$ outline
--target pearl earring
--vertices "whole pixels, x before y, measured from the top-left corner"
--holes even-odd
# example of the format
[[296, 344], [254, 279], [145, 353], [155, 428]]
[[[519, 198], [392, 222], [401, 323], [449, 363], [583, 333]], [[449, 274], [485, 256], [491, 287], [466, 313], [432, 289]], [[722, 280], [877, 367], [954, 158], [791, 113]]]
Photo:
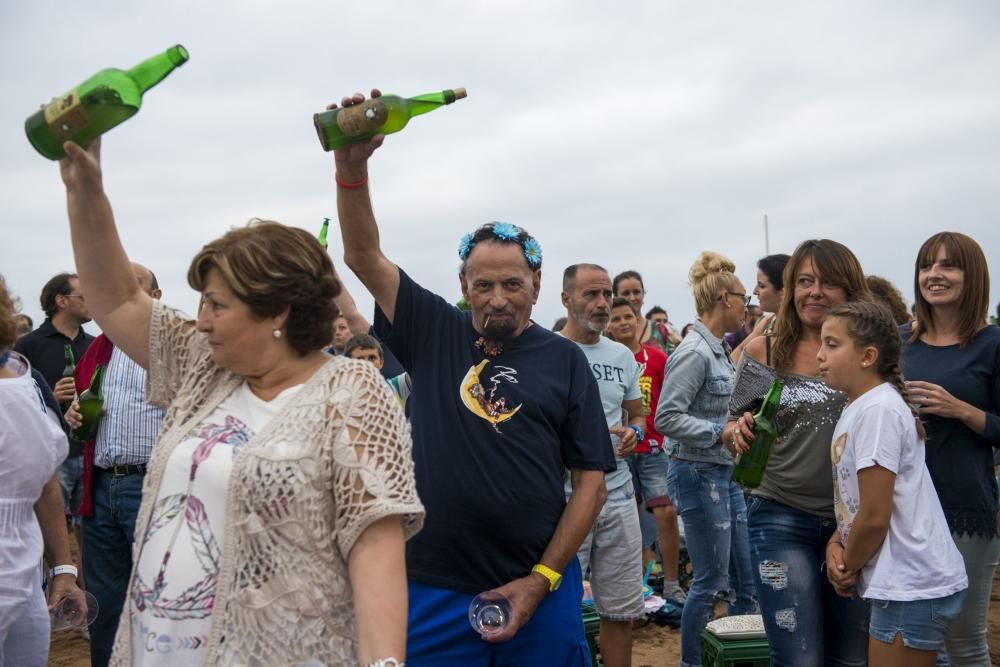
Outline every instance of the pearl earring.
[[275, 339], [280, 339], [282, 335], [282, 333], [280, 329], [274, 329], [272, 333]]

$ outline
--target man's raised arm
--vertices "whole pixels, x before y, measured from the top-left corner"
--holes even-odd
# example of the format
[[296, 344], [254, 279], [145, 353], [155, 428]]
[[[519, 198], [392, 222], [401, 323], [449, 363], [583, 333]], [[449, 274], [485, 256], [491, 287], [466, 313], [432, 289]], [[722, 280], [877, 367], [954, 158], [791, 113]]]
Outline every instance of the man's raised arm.
[[[366, 287], [390, 322], [394, 320], [394, 312], [399, 283], [399, 268], [381, 252], [378, 227], [374, 215], [367, 183], [368, 175], [367, 164], [371, 154], [383, 143], [384, 135], [377, 135], [369, 141], [351, 145], [335, 151], [338, 213], [344, 250], [344, 261]], [[342, 98], [341, 106], [349, 106], [363, 102], [365, 98], [358, 92], [355, 96]], [[382, 94], [374, 88], [370, 94], [376, 98]], [[327, 107], [331, 109], [338, 107], [334, 104]]]

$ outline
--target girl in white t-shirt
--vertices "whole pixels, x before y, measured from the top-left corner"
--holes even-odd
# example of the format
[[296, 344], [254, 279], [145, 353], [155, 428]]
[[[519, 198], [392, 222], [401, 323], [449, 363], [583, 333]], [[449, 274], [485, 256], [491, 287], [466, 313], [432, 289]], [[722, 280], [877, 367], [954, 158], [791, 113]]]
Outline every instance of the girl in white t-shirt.
[[924, 430], [914, 409], [908, 405], [900, 367], [901, 339], [889, 310], [880, 304], [850, 302], [832, 308], [822, 327], [822, 346], [817, 358], [828, 386], [845, 392], [850, 399], [836, 426], [831, 450], [838, 529], [827, 544], [827, 576], [839, 594], [849, 598], [854, 592], [871, 603], [869, 634], [869, 664], [914, 667], [934, 664], [948, 625], [960, 612], [968, 583], [962, 557], [955, 546], [925, 462]]

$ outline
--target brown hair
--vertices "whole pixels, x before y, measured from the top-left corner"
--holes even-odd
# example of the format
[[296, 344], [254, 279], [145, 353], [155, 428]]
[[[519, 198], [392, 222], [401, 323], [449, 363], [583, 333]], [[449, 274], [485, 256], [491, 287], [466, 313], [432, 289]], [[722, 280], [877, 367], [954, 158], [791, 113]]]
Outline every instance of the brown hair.
[[340, 294], [341, 286], [334, 273], [331, 259], [311, 234], [301, 229], [266, 220], [252, 219], [245, 227], [235, 228], [202, 248], [192, 261], [188, 273], [188, 283], [194, 290], [203, 291], [208, 270], [216, 268], [230, 289], [259, 318], [273, 317], [288, 309], [289, 313], [285, 326], [288, 343], [300, 356], [324, 348], [328, 343], [333, 322], [339, 312], [333, 298]]
[[866, 281], [873, 298], [884, 305], [889, 309], [896, 324], [901, 325], [909, 323], [912, 319], [899, 289], [887, 279], [876, 275], [867, 275]]
[[773, 334], [772, 360], [776, 369], [783, 369], [791, 364], [795, 347], [802, 335], [803, 327], [794, 303], [797, 271], [806, 258], [811, 260], [823, 281], [845, 290], [847, 301], [870, 300], [870, 294], [860, 263], [852, 252], [844, 245], [828, 239], [811, 239], [803, 242], [798, 246], [785, 267], [783, 278], [784, 290]]
[[701, 316], [710, 312], [719, 300], [719, 293], [732, 287], [736, 279], [734, 263], [726, 257], [711, 251], [703, 251], [689, 270], [689, 282], [694, 295], [697, 314]]
[[12, 347], [17, 338], [17, 326], [15, 316], [18, 306], [17, 301], [10, 294], [7, 289], [4, 277], [0, 274], [0, 349]]
[[926, 431], [920, 419], [918, 410], [910, 399], [903, 377], [902, 360], [902, 342], [898, 327], [891, 311], [886, 305], [878, 302], [853, 302], [841, 303], [830, 310], [827, 316], [844, 318], [848, 334], [857, 346], [862, 347], [872, 346], [878, 350], [877, 371], [884, 381], [892, 384], [912, 412], [915, 420], [917, 433], [921, 439], [926, 439]]
[[915, 342], [923, 332], [934, 333], [934, 316], [932, 306], [923, 298], [920, 288], [920, 269], [932, 266], [936, 260], [938, 252], [943, 247], [949, 260], [964, 272], [964, 280], [959, 307], [958, 333], [961, 347], [967, 346], [987, 320], [990, 288], [988, 267], [985, 255], [977, 242], [970, 237], [956, 232], [940, 232], [930, 237], [921, 247], [917, 255], [914, 272], [915, 310], [915, 321], [909, 342]]

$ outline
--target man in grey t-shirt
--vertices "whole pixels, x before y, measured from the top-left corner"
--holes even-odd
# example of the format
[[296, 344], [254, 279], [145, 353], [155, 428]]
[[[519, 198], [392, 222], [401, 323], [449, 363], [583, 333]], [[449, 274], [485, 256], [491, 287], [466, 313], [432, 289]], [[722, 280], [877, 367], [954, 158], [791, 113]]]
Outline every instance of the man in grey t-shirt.
[[594, 602], [600, 618], [601, 651], [606, 665], [630, 665], [632, 621], [643, 615], [641, 533], [630, 472], [625, 459], [642, 437], [645, 424], [639, 382], [642, 371], [628, 347], [602, 336], [610, 320], [612, 285], [608, 271], [595, 264], [576, 264], [565, 269], [563, 281], [562, 301], [567, 310], [567, 323], [560, 333], [578, 344], [584, 352], [597, 383], [612, 441], [616, 448], [616, 470], [605, 475], [608, 498], [596, 522], [577, 553], [585, 576], [589, 565]]

